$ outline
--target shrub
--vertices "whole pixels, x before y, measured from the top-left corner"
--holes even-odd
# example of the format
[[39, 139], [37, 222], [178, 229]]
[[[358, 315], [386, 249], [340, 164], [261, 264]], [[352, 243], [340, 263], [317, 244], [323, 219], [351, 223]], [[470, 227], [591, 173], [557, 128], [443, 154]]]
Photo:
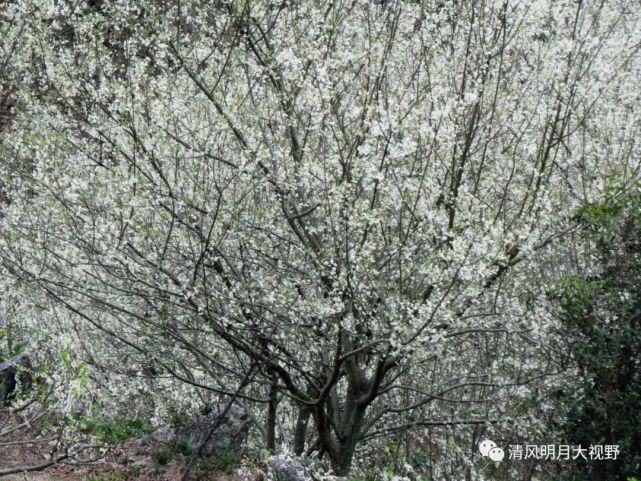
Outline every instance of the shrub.
[[583, 445], [618, 445], [620, 453], [617, 460], [589, 460], [574, 464], [572, 471], [564, 479], [574, 481], [627, 479], [641, 470], [641, 424], [638, 420], [641, 412], [641, 195], [635, 194], [608, 199], [605, 203], [593, 204], [583, 209], [581, 220], [586, 228], [586, 239], [597, 247], [594, 253], [599, 267], [597, 274], [571, 276], [564, 279], [557, 293], [561, 309], [560, 314], [572, 360], [580, 375], [576, 391], [559, 393], [565, 407], [565, 418], [561, 427], [569, 443]]
[[148, 422], [138, 419], [126, 419], [106, 420], [102, 419], [100, 420], [90, 420], [86, 422], [86, 428], [103, 440], [115, 444], [120, 443], [130, 438], [143, 436], [151, 431], [151, 426]]

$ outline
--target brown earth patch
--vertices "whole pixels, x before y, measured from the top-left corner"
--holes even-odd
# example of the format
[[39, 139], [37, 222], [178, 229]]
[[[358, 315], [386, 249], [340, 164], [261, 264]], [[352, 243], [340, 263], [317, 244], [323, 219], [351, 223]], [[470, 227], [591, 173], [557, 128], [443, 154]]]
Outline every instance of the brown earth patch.
[[[0, 481], [22, 481], [26, 480], [41, 481], [178, 481], [187, 459], [184, 455], [174, 452], [166, 463], [161, 465], [157, 462], [157, 452], [165, 447], [161, 444], [144, 439], [131, 439], [116, 446], [106, 446], [85, 449], [76, 456], [65, 459], [41, 470], [24, 472], [0, 476]], [[7, 409], [0, 409], [0, 434], [13, 426], [26, 425], [0, 438], [0, 472], [14, 467], [31, 467], [49, 462], [53, 458], [64, 454], [64, 450], [59, 447], [56, 440], [60, 435], [60, 428], [51, 423], [52, 415], [43, 416], [36, 422], [27, 425], [28, 416], [14, 413]], [[242, 481], [262, 478], [262, 470], [258, 467], [248, 476], [243, 478], [225, 473], [205, 461], [202, 467], [195, 469], [192, 475], [193, 480], [232, 481]], [[92, 441], [88, 438], [68, 448], [72, 451]]]

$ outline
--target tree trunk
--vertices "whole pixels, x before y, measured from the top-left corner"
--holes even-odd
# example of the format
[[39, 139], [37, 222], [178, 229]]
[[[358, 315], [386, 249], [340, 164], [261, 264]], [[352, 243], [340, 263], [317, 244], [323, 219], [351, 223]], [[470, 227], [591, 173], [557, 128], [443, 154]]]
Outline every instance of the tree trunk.
[[299, 456], [303, 454], [305, 448], [305, 444], [307, 429], [308, 422], [310, 415], [310, 409], [306, 406], [300, 406], [298, 414], [295, 428], [294, 439], [294, 443], [293, 447], [295, 455]]
[[345, 476], [349, 474], [351, 468], [356, 446], [361, 438], [364, 421], [365, 407], [351, 404], [350, 408], [341, 417], [337, 430], [329, 421], [330, 414], [321, 407], [315, 407], [312, 412], [314, 416], [314, 420], [318, 431], [321, 449], [329, 455], [333, 470], [337, 476]]
[[29, 356], [25, 354], [21, 354], [12, 358], [8, 361], [4, 361], [0, 360], [0, 406], [8, 406], [16, 388], [20, 371], [19, 366], [24, 369], [20, 378], [23, 388], [28, 388], [31, 383], [31, 362]]
[[276, 449], [276, 425], [277, 405], [278, 401], [277, 397], [278, 393], [278, 389], [275, 382], [270, 385], [269, 394], [268, 410], [266, 424], [266, 444], [267, 450], [273, 453]]
[[339, 476], [348, 476], [352, 465], [353, 457], [355, 450], [356, 442], [348, 442], [348, 446], [341, 446], [341, 448], [337, 454], [336, 458], [332, 460], [332, 466], [336, 475]]

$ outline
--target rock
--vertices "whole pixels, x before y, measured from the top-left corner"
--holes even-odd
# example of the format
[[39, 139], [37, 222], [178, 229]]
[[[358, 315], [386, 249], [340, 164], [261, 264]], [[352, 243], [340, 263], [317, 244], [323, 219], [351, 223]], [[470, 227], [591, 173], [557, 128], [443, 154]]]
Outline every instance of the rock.
[[149, 435], [149, 439], [154, 442], [167, 443], [174, 441], [176, 438], [176, 434], [175, 429], [163, 426], [157, 429]]
[[271, 457], [267, 462], [269, 469], [277, 474], [276, 479], [284, 481], [307, 481], [310, 479], [306, 474], [306, 470], [303, 462], [300, 458], [281, 455], [277, 455]]
[[[233, 405], [227, 412], [223, 420], [211, 436], [204, 449], [203, 454], [207, 456], [230, 451], [238, 451], [241, 447], [249, 427], [250, 422], [250, 418], [247, 412], [239, 406]], [[185, 442], [191, 449], [196, 450], [200, 445], [208, 434], [211, 428], [217, 423], [219, 415], [219, 411], [213, 411], [206, 415], [198, 417], [194, 422], [186, 426], [175, 428], [175, 435], [177, 440]]]
[[10, 359], [9, 361], [0, 360], [0, 406], [8, 406], [10, 399], [16, 388], [18, 380], [19, 367], [24, 368], [19, 376], [19, 380], [25, 389], [31, 385], [31, 376], [30, 371], [32, 367], [30, 359], [28, 355], [23, 353]]
[[79, 415], [83, 414], [87, 411], [87, 407], [85, 403], [85, 402], [80, 399], [74, 399], [71, 405], [71, 412], [74, 414]]

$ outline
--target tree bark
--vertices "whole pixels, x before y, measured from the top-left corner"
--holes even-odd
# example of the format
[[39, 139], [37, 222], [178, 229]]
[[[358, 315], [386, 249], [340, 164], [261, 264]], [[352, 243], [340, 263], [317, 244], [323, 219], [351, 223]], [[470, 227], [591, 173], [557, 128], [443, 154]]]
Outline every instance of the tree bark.
[[337, 476], [345, 476], [349, 475], [351, 468], [353, 460], [353, 456], [355, 451], [355, 442], [352, 446], [347, 446], [343, 449], [340, 450], [336, 459], [332, 460], [332, 464], [334, 471]]
[[[25, 389], [30, 385], [31, 376], [29, 372], [31, 369], [31, 364], [29, 356], [25, 354], [21, 354], [12, 358], [8, 361], [4, 361], [0, 360], [0, 406], [7, 406], [16, 388], [19, 377]], [[19, 366], [20, 366], [28, 371], [19, 376], [19, 367]]]
[[307, 431], [307, 427], [310, 415], [310, 409], [306, 406], [300, 406], [298, 414], [295, 428], [294, 439], [294, 454], [298, 456], [302, 455], [304, 451]]
[[270, 385], [269, 392], [269, 399], [266, 423], [266, 444], [267, 450], [273, 453], [276, 449], [276, 422], [278, 398], [277, 399], [278, 392], [278, 388], [275, 381]]

